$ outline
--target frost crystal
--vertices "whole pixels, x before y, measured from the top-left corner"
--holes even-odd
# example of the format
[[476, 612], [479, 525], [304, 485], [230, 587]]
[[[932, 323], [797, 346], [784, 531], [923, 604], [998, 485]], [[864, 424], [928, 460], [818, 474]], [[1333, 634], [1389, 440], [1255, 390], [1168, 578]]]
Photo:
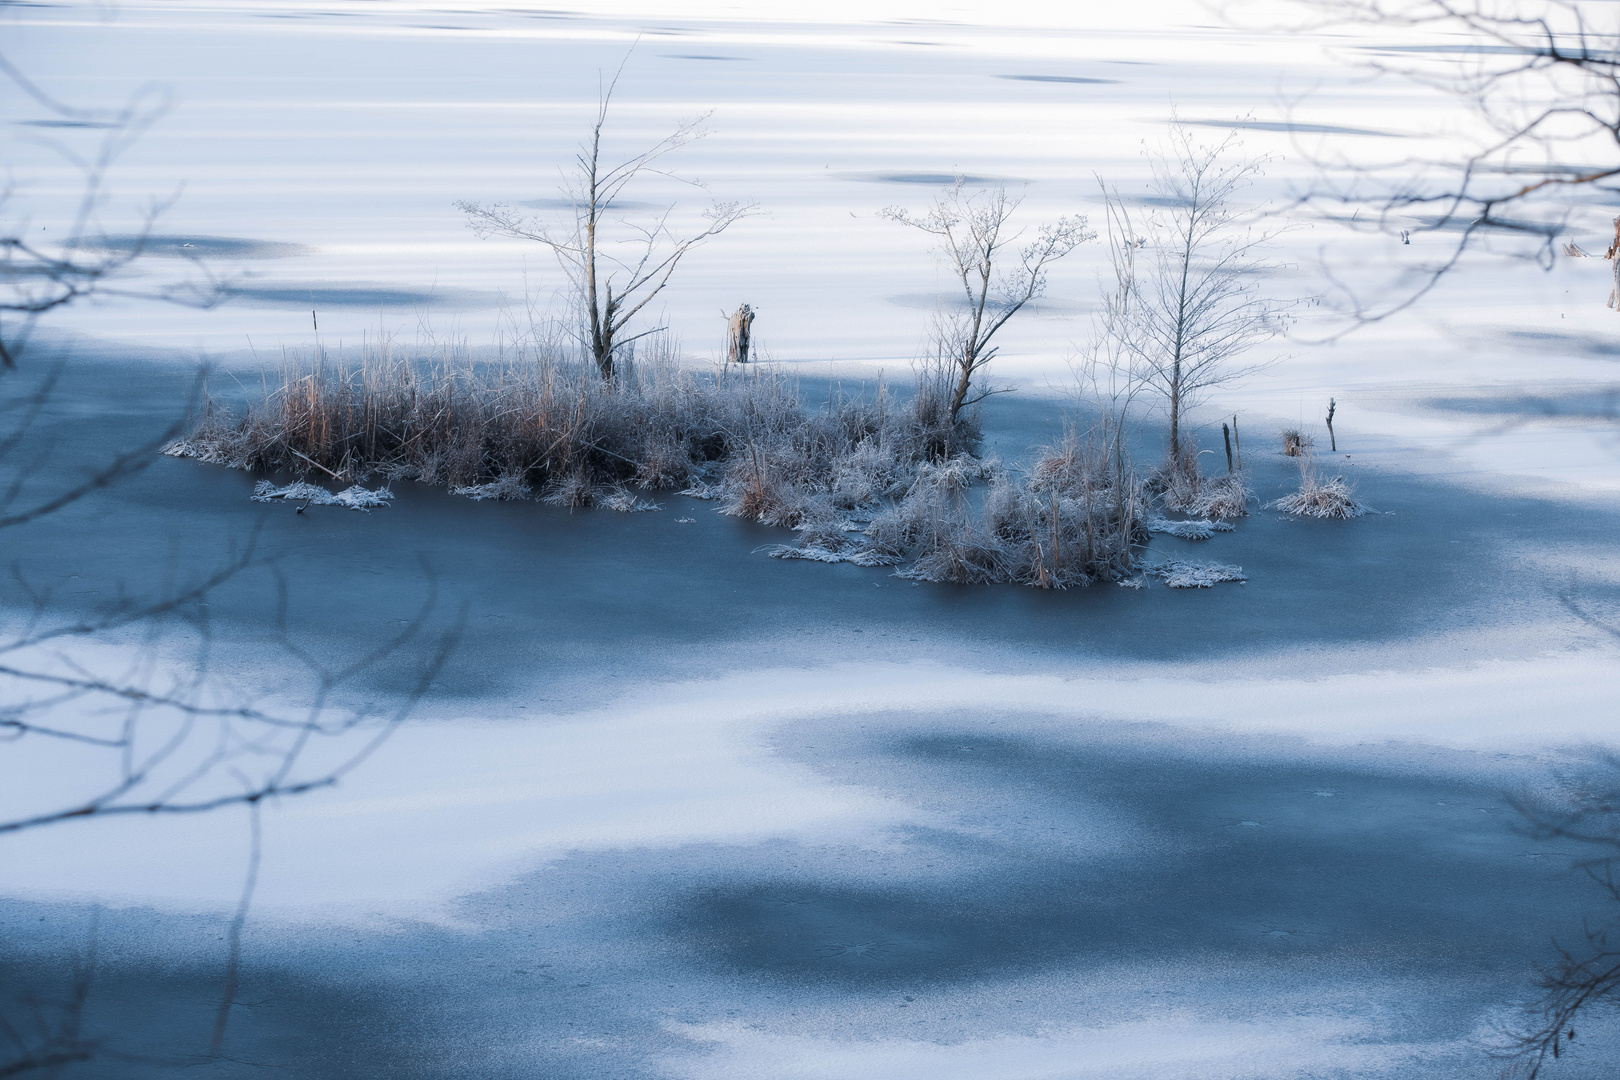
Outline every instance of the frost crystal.
[[355, 485], [335, 494], [304, 480], [279, 487], [269, 481], [258, 481], [251, 499], [258, 502], [284, 501], [301, 502], [311, 505], [333, 505], [364, 512], [387, 505], [395, 495], [386, 488], [372, 490]]

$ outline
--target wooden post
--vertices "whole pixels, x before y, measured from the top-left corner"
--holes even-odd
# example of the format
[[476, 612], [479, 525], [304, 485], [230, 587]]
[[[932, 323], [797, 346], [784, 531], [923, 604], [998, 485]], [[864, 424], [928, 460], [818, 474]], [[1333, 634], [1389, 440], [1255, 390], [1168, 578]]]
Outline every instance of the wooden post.
[[1330, 450], [1336, 453], [1336, 439], [1333, 429], [1333, 420], [1336, 409], [1336, 402], [1330, 396], [1330, 404], [1326, 416], [1326, 422], [1330, 437]]
[[1230, 427], [1223, 421], [1223, 436], [1228, 467], [1229, 475], [1234, 471], [1233, 451], [1231, 433]]
[[751, 331], [751, 325], [755, 315], [747, 303], [740, 306], [728, 319], [728, 362], [737, 363], [747, 363], [749, 358]]
[[1241, 454], [1241, 444], [1238, 429], [1238, 422], [1235, 413], [1232, 422], [1233, 439], [1234, 443], [1237, 467], [1240, 471], [1242, 467]]

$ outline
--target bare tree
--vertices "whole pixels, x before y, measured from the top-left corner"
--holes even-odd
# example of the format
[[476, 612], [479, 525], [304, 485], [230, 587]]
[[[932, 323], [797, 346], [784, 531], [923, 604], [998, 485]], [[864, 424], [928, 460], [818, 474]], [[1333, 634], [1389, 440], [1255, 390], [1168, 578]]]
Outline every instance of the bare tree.
[[[1152, 158], [1154, 197], [1165, 209], [1150, 215], [1136, 244], [1148, 258], [1132, 258], [1128, 281], [1122, 280], [1109, 332], [1121, 334], [1143, 384], [1166, 399], [1169, 421], [1168, 449], [1171, 463], [1179, 469], [1184, 449], [1182, 433], [1184, 413], [1211, 389], [1267, 366], [1270, 361], [1246, 362], [1248, 351], [1286, 331], [1289, 302], [1263, 294], [1260, 278], [1272, 268], [1258, 257], [1276, 234], [1258, 227], [1238, 200], [1264, 165], [1263, 159], [1237, 157], [1235, 134], [1211, 145], [1198, 143], [1188, 128], [1177, 124], [1171, 131], [1168, 150]], [[1126, 224], [1117, 196], [1109, 196], [1111, 223]]]
[[1083, 216], [1063, 217], [1038, 229], [1034, 239], [1018, 248], [1024, 232], [1012, 228], [1011, 221], [1023, 198], [1011, 196], [1003, 185], [970, 193], [960, 177], [920, 215], [894, 205], [881, 211], [885, 218], [919, 230], [934, 238], [937, 255], [961, 288], [965, 307], [951, 306], [937, 314], [934, 337], [939, 359], [955, 371], [948, 407], [950, 420], [954, 425], [963, 409], [982, 400], [993, 391], [983, 388], [972, 398], [973, 382], [999, 350], [990, 342], [1014, 315], [1045, 293], [1048, 266], [1095, 236]]
[[626, 336], [627, 326], [668, 284], [681, 261], [690, 251], [756, 211], [755, 204], [716, 201], [703, 215], [704, 225], [678, 233], [670, 226], [674, 205], [651, 219], [636, 221], [623, 216], [622, 194], [635, 182], [652, 176], [673, 177], [661, 164], [663, 157], [702, 137], [706, 116], [687, 121], [650, 147], [621, 158], [607, 158], [602, 144], [618, 76], [603, 90], [589, 139], [580, 146], [573, 168], [565, 172], [560, 192], [572, 210], [570, 219], [557, 225], [503, 204], [457, 203], [479, 237], [498, 236], [536, 241], [551, 250], [568, 277], [582, 311], [582, 341], [603, 379], [612, 381], [618, 352], [638, 338], [662, 327]]
[[[1423, 234], [1448, 236], [1444, 257], [1417, 269], [1417, 286], [1400, 288], [1383, 302], [1368, 302], [1345, 289], [1356, 322], [1380, 319], [1409, 307], [1432, 289], [1486, 238], [1506, 238], [1510, 252], [1532, 256], [1546, 269], [1551, 266], [1575, 205], [1584, 197], [1597, 202], [1620, 191], [1620, 12], [1611, 7], [1554, 0], [1514, 3], [1497, 0], [1299, 0], [1312, 27], [1341, 30], [1348, 26], [1393, 30], [1403, 35], [1399, 44], [1370, 43], [1358, 61], [1381, 76], [1403, 80], [1453, 101], [1477, 122], [1469, 150], [1452, 157], [1413, 157], [1374, 166], [1341, 158], [1319, 160], [1322, 176], [1303, 201], [1344, 207], [1352, 224], [1400, 236], [1405, 244]], [[1620, 264], [1610, 306], [1620, 303]], [[1427, 43], [1413, 32], [1434, 34]]]

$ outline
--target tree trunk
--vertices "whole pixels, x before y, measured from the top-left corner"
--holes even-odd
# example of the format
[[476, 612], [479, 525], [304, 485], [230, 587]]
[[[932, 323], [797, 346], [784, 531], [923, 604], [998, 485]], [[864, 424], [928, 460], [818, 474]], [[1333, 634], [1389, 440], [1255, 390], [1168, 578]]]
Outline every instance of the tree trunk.
[[591, 310], [593, 359], [603, 380], [611, 383], [615, 376], [615, 350], [614, 339], [616, 332], [615, 318], [617, 314], [615, 299], [609, 285], [604, 309], [600, 311], [592, 304]]
[[953, 426], [956, 424], [960, 410], [964, 407], [965, 400], [969, 391], [972, 368], [972, 358], [968, 357], [959, 362], [960, 366], [960, 376], [951, 400], [950, 415], [950, 420]]
[[1170, 397], [1170, 427], [1169, 434], [1170, 454], [1173, 465], [1179, 465], [1181, 455], [1179, 437], [1180, 401], [1180, 377], [1178, 360], [1175, 368]]

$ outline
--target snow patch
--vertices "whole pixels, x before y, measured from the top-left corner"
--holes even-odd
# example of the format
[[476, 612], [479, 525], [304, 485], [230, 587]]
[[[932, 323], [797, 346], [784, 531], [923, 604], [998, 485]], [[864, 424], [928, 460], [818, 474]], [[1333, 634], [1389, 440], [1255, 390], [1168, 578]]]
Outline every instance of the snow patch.
[[897, 566], [903, 560], [898, 556], [863, 547], [848, 551], [838, 551], [815, 545], [794, 546], [790, 545], [776, 545], [766, 552], [771, 557], [781, 559], [794, 559], [830, 563], [846, 562], [863, 567]]
[[1245, 582], [1247, 578], [1241, 567], [1225, 564], [1184, 560], [1168, 560], [1141, 565], [1145, 573], [1160, 577], [1171, 588], [1208, 588], [1223, 582]]
[[1179, 520], [1171, 520], [1160, 517], [1144, 520], [1143, 526], [1148, 532], [1165, 534], [1188, 540], [1207, 540], [1217, 532], [1227, 532], [1234, 531], [1234, 526], [1224, 521], [1199, 519]]
[[395, 496], [388, 488], [370, 489], [355, 485], [335, 494], [304, 480], [278, 487], [273, 482], [261, 480], [255, 486], [252, 501], [261, 502], [284, 501], [303, 502], [309, 505], [333, 505], [364, 512], [374, 508], [387, 506]]

